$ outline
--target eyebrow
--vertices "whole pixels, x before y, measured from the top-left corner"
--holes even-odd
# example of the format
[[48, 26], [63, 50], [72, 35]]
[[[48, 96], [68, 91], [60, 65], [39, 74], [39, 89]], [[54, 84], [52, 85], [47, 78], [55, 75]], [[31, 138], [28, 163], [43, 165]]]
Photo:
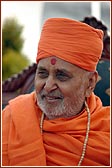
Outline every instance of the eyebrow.
[[37, 66], [37, 70], [46, 70], [46, 68], [41, 66]]
[[71, 72], [66, 70], [67, 69], [59, 69], [55, 70], [58, 72], [62, 72], [72, 77], [72, 76]]
[[[71, 78], [73, 76], [71, 72], [66, 70], [67, 69], [61, 68], [63, 69], [59, 69], [59, 68], [54, 71], [59, 72], [69, 75]], [[46, 70], [47, 72], [47, 69], [45, 67], [41, 66], [37, 66], [37, 70]]]

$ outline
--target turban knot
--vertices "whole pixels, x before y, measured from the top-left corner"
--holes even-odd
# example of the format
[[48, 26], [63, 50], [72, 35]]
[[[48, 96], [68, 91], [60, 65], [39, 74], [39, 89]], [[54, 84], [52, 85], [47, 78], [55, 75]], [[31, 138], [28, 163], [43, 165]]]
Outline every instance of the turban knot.
[[91, 71], [92, 71], [96, 70], [96, 66], [101, 56], [103, 47], [103, 32], [102, 30], [96, 29], [84, 23], [78, 21], [65, 18], [49, 18], [51, 19], [47, 19], [43, 26], [38, 46], [37, 59], [36, 57], [37, 64], [40, 59], [45, 58], [52, 56], [55, 56], [68, 62], [76, 65], [86, 70]]

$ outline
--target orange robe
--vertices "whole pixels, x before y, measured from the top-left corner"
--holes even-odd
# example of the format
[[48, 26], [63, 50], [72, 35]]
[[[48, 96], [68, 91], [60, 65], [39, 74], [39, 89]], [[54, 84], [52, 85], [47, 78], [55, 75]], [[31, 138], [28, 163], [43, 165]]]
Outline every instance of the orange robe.
[[[44, 132], [41, 136], [39, 124], [40, 122], [41, 113], [40, 109], [35, 105], [35, 96], [34, 92], [27, 95], [23, 95], [16, 98], [10, 101], [8, 106], [3, 110], [3, 117], [2, 121], [3, 125], [3, 138], [2, 142], [3, 144], [2, 151], [3, 149], [2, 162], [3, 166], [60, 166], [77, 166], [82, 152], [82, 149], [86, 132], [87, 118], [87, 112], [84, 110], [77, 116], [67, 119], [59, 118], [61, 119], [48, 120], [44, 120], [43, 128]], [[85, 157], [82, 163], [82, 166], [110, 166], [110, 136], [109, 129], [110, 125], [109, 120], [110, 119], [109, 115], [110, 111], [109, 112], [109, 107], [102, 107], [102, 104], [99, 98], [93, 94], [89, 97], [87, 101], [90, 110], [91, 116], [91, 121], [89, 137]]]

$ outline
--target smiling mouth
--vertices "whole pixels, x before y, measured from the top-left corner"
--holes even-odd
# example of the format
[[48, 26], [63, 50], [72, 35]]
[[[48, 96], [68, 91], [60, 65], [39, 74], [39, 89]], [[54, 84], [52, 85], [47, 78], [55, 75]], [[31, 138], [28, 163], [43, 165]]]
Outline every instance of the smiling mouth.
[[63, 97], [61, 96], [53, 96], [43, 95], [42, 97], [43, 101], [44, 99], [48, 102], [56, 102], [63, 99]]

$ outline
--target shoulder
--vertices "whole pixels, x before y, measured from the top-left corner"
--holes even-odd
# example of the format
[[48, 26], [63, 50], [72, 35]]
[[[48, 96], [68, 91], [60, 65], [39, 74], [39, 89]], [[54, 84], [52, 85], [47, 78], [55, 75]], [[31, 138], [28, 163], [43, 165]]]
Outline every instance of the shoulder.
[[99, 117], [102, 118], [104, 118], [110, 120], [110, 106], [103, 106], [97, 111], [99, 112], [97, 112]]
[[108, 116], [106, 117], [110, 116], [110, 106], [103, 106], [101, 99], [93, 93], [92, 94], [91, 96], [88, 100], [88, 104], [92, 114], [94, 114], [96, 116], [97, 115], [101, 117], [103, 117], [106, 116], [104, 117]]
[[9, 105], [7, 105], [3, 111], [3, 124], [5, 128], [6, 123], [12, 123], [8, 125], [11, 126], [11, 130], [13, 128], [13, 124], [15, 126], [16, 130], [19, 130], [21, 127], [22, 129], [24, 124], [24, 127], [31, 127], [31, 121], [36, 122], [38, 117], [39, 110], [40, 109], [36, 108], [35, 101], [35, 93], [33, 92], [34, 93], [23, 95], [22, 95], [16, 98], [11, 100], [10, 102], [9, 100]]
[[35, 93], [33, 92], [29, 94], [26, 94], [20, 95], [15, 98], [10, 100], [9, 102], [9, 106], [11, 104], [17, 103], [18, 101], [18, 105], [20, 101], [22, 103], [24, 101], [33, 100], [35, 95]]
[[32, 108], [33, 105], [34, 107], [35, 101], [35, 92], [31, 92], [33, 93], [21, 95], [13, 99], [8, 102], [9, 104], [9, 106], [12, 111], [15, 111], [20, 110], [18, 111], [22, 110], [21, 111], [28, 108]]
[[98, 110], [93, 111], [95, 112], [91, 115], [91, 121], [93, 129], [105, 132], [110, 132], [110, 107], [108, 106], [106, 107], [102, 107]]
[[35, 111], [35, 106], [34, 108], [35, 104], [35, 94], [33, 91], [32, 93], [23, 95], [21, 95], [9, 101], [8, 105], [4, 108], [3, 112], [3, 116], [5, 119], [7, 115], [8, 117], [10, 114], [10, 117], [14, 119], [14, 118], [21, 117], [21, 120], [23, 115], [23, 114], [27, 116], [29, 114], [33, 111]]

